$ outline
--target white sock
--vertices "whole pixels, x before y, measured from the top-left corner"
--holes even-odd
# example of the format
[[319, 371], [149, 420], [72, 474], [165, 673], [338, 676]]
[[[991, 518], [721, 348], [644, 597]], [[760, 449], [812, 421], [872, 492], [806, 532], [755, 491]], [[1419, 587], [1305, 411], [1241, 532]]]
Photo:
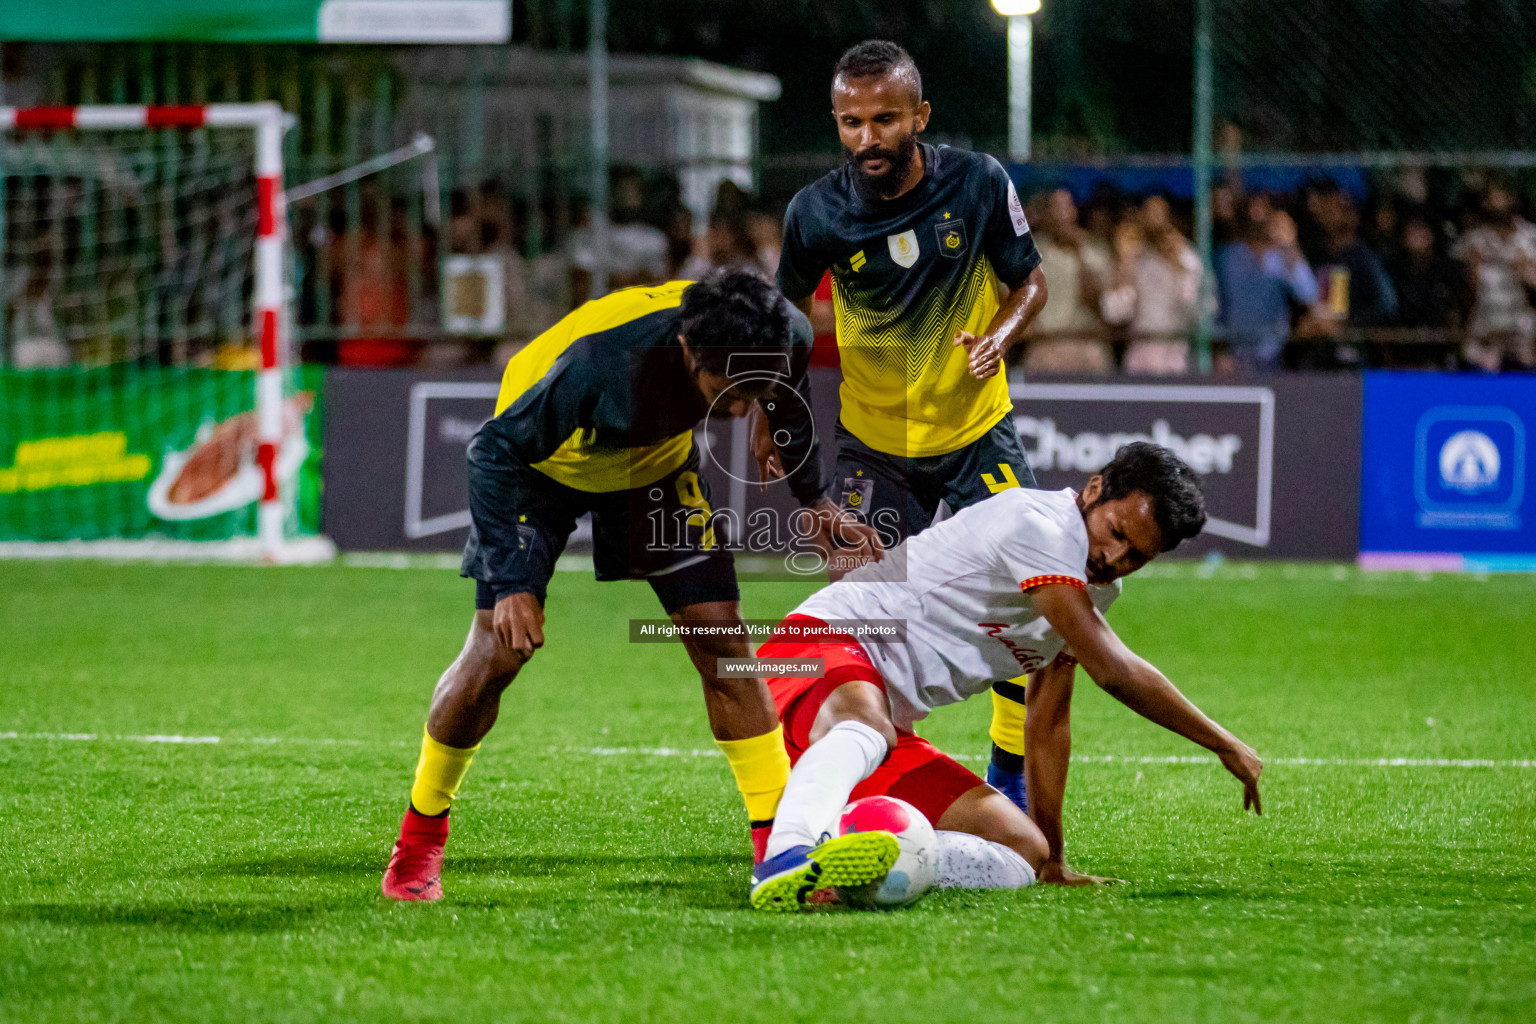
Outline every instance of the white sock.
[[1027, 887], [1035, 882], [1035, 872], [1024, 858], [1011, 848], [969, 833], [950, 831], [938, 831], [939, 855], [936, 886], [941, 888], [1016, 889]]
[[820, 740], [807, 749], [793, 769], [776, 813], [774, 826], [766, 846], [766, 856], [770, 858], [795, 846], [818, 844], [823, 833], [831, 831], [853, 788], [875, 771], [887, 755], [887, 742], [879, 731], [861, 722], [844, 721], [837, 724]]

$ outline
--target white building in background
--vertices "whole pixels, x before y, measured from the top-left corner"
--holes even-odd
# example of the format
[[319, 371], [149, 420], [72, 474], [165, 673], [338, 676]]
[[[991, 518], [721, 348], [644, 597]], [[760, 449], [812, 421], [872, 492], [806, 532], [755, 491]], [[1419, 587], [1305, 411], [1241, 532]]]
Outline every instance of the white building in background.
[[[465, 164], [498, 168], [513, 175], [512, 192], [528, 195], [541, 192], [537, 176], [554, 167], [569, 169], [566, 186], [585, 181], [589, 141], [586, 56], [518, 48], [486, 50], [432, 47], [398, 51], [391, 60], [404, 81], [393, 132], [402, 143], [421, 131], [439, 140], [440, 149], [458, 154]], [[728, 180], [753, 191], [758, 105], [781, 95], [780, 81], [773, 75], [744, 71], [693, 58], [615, 55], [610, 57], [610, 158], [613, 163], [672, 170], [679, 178], [683, 200], [701, 231], [720, 181]]]

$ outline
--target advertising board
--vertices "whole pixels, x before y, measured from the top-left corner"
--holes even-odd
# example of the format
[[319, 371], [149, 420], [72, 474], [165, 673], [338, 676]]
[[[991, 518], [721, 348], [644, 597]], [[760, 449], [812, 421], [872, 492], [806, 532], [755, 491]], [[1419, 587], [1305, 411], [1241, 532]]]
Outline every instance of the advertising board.
[[[1014, 384], [1014, 421], [1042, 487], [1078, 487], [1127, 440], [1144, 438], [1173, 446], [1201, 473], [1206, 484], [1211, 520], [1205, 535], [1179, 549], [1182, 555], [1215, 551], [1242, 558], [1354, 558], [1358, 539], [1360, 377], [1352, 375], [1291, 375], [1242, 386], [1190, 382], [1143, 384], [1072, 382]], [[464, 454], [469, 438], [494, 408], [498, 374], [492, 369], [445, 373], [337, 369], [327, 375], [326, 532], [345, 550], [453, 551], [461, 548], [469, 526]], [[758, 490], [740, 421], [708, 422], [697, 433], [716, 508], [733, 509], [736, 523], [749, 523], [754, 512], [767, 509], [785, 517], [796, 507], [782, 483]], [[816, 368], [812, 373], [810, 400], [830, 471], [839, 377], [836, 370]]]
[[1536, 435], [1536, 379], [1525, 375], [1423, 374], [1379, 372], [1365, 376], [1360, 563], [1370, 567], [1451, 570], [1536, 569], [1536, 495], [1532, 491], [1533, 454], [1531, 444]]

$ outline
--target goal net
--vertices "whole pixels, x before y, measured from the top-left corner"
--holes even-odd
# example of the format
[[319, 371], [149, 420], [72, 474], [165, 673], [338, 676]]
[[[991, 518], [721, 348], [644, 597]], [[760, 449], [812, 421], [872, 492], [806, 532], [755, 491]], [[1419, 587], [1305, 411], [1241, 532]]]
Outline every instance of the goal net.
[[288, 356], [281, 148], [285, 114], [273, 103], [189, 107], [112, 106], [0, 110], [0, 333], [0, 555], [121, 555], [258, 558], [285, 561], [326, 556], [329, 547], [318, 535], [318, 387], [305, 387]]

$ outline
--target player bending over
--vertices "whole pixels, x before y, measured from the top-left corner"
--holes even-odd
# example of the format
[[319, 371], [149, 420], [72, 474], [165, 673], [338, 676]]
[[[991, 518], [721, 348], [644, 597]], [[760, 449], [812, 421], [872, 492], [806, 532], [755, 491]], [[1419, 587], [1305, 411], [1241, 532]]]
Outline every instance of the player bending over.
[[[674, 622], [739, 623], [739, 595], [731, 553], [717, 542], [693, 428], [708, 415], [741, 417], [760, 398], [796, 469], [788, 479], [793, 495], [816, 512], [817, 544], [830, 551], [829, 533], [841, 515], [824, 493], [816, 437], [805, 403], [770, 400], [781, 389], [803, 391], [811, 336], [809, 324], [767, 281], [747, 271], [717, 271], [698, 281], [623, 290], [581, 306], [524, 348], [507, 365], [494, 417], [480, 429], [468, 452], [472, 523], [462, 573], [476, 580], [475, 615], [463, 651], [438, 681], [431, 703], [409, 805], [381, 887], [386, 896], [403, 900], [441, 899], [440, 871], [451, 802], [479, 744], [496, 720], [502, 693], [543, 642], [546, 586], [579, 515], [592, 513], [595, 574], [599, 580], [646, 579]], [[749, 655], [744, 629], [738, 636], [685, 642], [703, 681], [707, 713], [754, 822], [770, 821], [790, 770], [773, 704], [762, 680], [719, 678], [715, 660]], [[840, 544], [879, 546], [871, 528], [853, 523], [838, 531]]]
[[[1244, 806], [1260, 811], [1257, 781], [1263, 765], [1253, 750], [1190, 703], [1157, 669], [1127, 649], [1101, 614], [1120, 593], [1119, 579], [1200, 531], [1206, 519], [1196, 475], [1168, 449], [1140, 441], [1126, 446], [1081, 492], [1009, 489], [931, 527], [802, 603], [758, 653], [760, 658], [825, 658], [824, 678], [770, 679], [793, 768], [763, 860], [753, 871], [752, 905], [762, 909], [794, 909], [829, 884], [821, 864], [822, 838], [850, 798], [881, 794], [902, 798], [920, 808], [939, 831], [971, 833], [986, 844], [943, 840], [940, 884], [1025, 884], [1037, 877], [1055, 881], [1081, 881], [1066, 868], [1060, 820], [1068, 744], [1059, 684], [1050, 710], [1030, 708], [1037, 741], [1029, 746], [1026, 772], [1034, 818], [910, 730], [933, 708], [986, 692], [993, 680], [1075, 657], [1100, 686], [1134, 711], [1212, 751], [1244, 785]], [[836, 631], [836, 620], [905, 622], [906, 642], [862, 643]], [[833, 632], [810, 641], [788, 637], [810, 628]], [[894, 861], [896, 840], [887, 833], [865, 833], [888, 839], [887, 857]], [[865, 856], [880, 854], [871, 839]]]

